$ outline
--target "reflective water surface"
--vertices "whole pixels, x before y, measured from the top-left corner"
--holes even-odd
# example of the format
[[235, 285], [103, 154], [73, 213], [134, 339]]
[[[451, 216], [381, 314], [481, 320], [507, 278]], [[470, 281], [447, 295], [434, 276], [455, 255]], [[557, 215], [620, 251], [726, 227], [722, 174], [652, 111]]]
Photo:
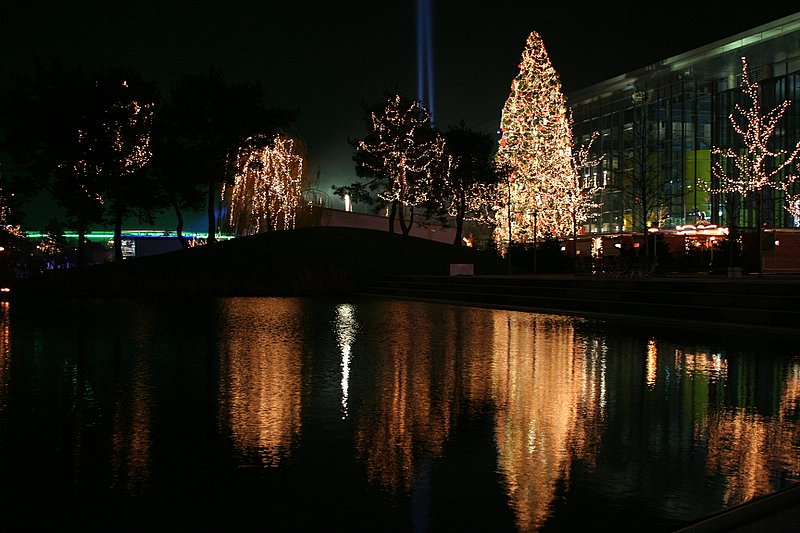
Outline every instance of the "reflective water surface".
[[768, 339], [680, 336], [639, 328], [629, 330], [579, 318], [400, 301], [233, 298], [226, 299], [17, 302], [0, 304], [0, 527], [24, 523], [31, 529], [79, 525], [112, 529], [239, 530], [317, 529], [551, 531], [585, 528], [672, 530], [708, 514], [800, 482], [800, 351]]

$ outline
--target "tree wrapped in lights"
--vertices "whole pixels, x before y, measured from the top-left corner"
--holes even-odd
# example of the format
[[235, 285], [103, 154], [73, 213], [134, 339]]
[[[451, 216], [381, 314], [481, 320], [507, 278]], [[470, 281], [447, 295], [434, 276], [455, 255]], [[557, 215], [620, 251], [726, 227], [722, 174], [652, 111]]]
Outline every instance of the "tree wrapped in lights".
[[494, 163], [494, 153], [495, 142], [490, 135], [471, 130], [462, 123], [457, 126], [449, 128], [445, 134], [444, 159], [444, 182], [443, 192], [448, 214], [456, 220], [456, 233], [453, 243], [459, 247], [462, 243], [463, 226], [465, 220], [473, 220], [482, 223], [493, 224], [495, 215], [493, 209], [498, 175]]
[[[444, 143], [442, 138], [432, 127], [429, 114], [419, 101], [407, 99], [397, 95], [387, 98], [382, 109], [369, 110], [369, 131], [366, 137], [352, 142], [355, 148], [356, 171], [359, 176], [372, 178], [369, 187], [378, 191], [379, 198], [391, 205], [392, 211], [389, 222], [389, 230], [393, 231], [394, 215], [399, 215], [401, 230], [406, 237], [409, 233], [414, 219], [414, 208], [430, 199], [434, 175], [434, 168], [441, 160]], [[353, 190], [364, 189], [354, 185]], [[406, 209], [409, 215], [406, 221]]]
[[265, 108], [263, 89], [258, 83], [228, 83], [219, 72], [212, 71], [204, 74], [183, 76], [173, 85], [170, 99], [160, 112], [160, 127], [165, 138], [159, 140], [159, 162], [178, 220], [178, 230], [182, 227], [181, 205], [190, 206], [195, 202], [194, 195], [183, 192], [201, 186], [206, 192], [206, 213], [208, 221], [208, 243], [215, 243], [217, 227], [217, 204], [223, 183], [230, 186], [237, 171], [235, 167], [236, 155], [247, 139], [262, 136], [270, 138], [289, 126], [294, 119], [294, 113], [274, 108]]
[[747, 198], [752, 198], [756, 211], [756, 220], [758, 225], [759, 275], [763, 274], [763, 263], [762, 236], [764, 225], [764, 192], [769, 189], [786, 192], [790, 184], [797, 179], [797, 162], [800, 155], [800, 141], [790, 150], [772, 148], [772, 138], [778, 123], [785, 113], [792, 101], [787, 100], [763, 115], [759, 103], [759, 84], [751, 80], [748, 71], [746, 58], [742, 56], [742, 91], [749, 103], [749, 107], [743, 107], [736, 103], [734, 112], [730, 114], [729, 118], [733, 131], [741, 137], [745, 149], [740, 151], [729, 148], [713, 147], [712, 153], [719, 157], [714, 162], [712, 169], [714, 177], [718, 180], [719, 186], [711, 192], [718, 193], [735, 193]]
[[11, 222], [11, 198], [13, 194], [7, 193], [5, 189], [2, 185], [2, 173], [0, 173], [0, 244], [5, 247], [9, 246], [13, 240], [23, 241], [25, 237], [20, 225]]
[[512, 82], [511, 91], [502, 111], [501, 126], [502, 136], [497, 156], [498, 163], [510, 169], [504, 184], [498, 184], [495, 237], [498, 242], [525, 241], [535, 240], [534, 229], [557, 236], [570, 234], [571, 222], [560, 195], [569, 188], [572, 161], [571, 156], [572, 135], [567, 115], [567, 110], [558, 75], [551, 63], [540, 36], [534, 31], [528, 38], [516, 78]]
[[800, 194], [788, 194], [787, 197], [786, 210], [790, 213], [796, 218], [800, 219]]
[[[70, 173], [83, 178], [81, 182], [86, 201], [103, 205], [107, 208], [114, 226], [114, 256], [117, 261], [122, 260], [121, 230], [124, 219], [135, 213], [145, 217], [148, 209], [155, 207], [155, 199], [142, 171], [151, 159], [150, 139], [155, 103], [155, 90], [137, 77], [123, 72], [110, 72], [97, 77], [92, 94], [92, 101], [85, 122], [77, 129], [77, 143], [81, 157], [68, 164]], [[91, 188], [86, 186], [89, 182], [94, 182]]]
[[572, 236], [574, 245], [573, 252], [577, 255], [577, 226], [590, 219], [591, 211], [601, 206], [595, 200], [596, 196], [606, 185], [605, 180], [599, 180], [594, 170], [603, 157], [593, 157], [591, 153], [592, 147], [598, 136], [598, 132], [593, 132], [588, 142], [575, 151], [572, 155], [566, 179], [557, 180], [554, 184], [558, 201], [568, 215], [571, 222]]
[[223, 189], [223, 201], [228, 205], [228, 225], [237, 236], [254, 234], [281, 229], [294, 229], [297, 210], [301, 194], [304, 161], [298, 150], [294, 140], [278, 134], [269, 145], [264, 143], [264, 139], [251, 139], [240, 150], [236, 158], [237, 171], [233, 184]]

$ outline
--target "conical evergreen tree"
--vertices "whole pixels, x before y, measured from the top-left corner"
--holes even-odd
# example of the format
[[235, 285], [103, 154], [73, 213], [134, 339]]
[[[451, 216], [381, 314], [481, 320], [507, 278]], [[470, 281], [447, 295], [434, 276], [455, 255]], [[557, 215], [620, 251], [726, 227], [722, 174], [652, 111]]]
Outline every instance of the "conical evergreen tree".
[[528, 38], [516, 78], [512, 81], [511, 92], [504, 105], [501, 121], [502, 136], [497, 156], [498, 165], [508, 170], [507, 178], [498, 184], [497, 226], [495, 237], [498, 242], [508, 242], [510, 229], [512, 242], [529, 242], [534, 240], [534, 226], [539, 237], [546, 233], [558, 236], [570, 234], [572, 222], [560, 199], [561, 193], [568, 186], [563, 183], [571, 177], [571, 150], [572, 138], [565, 100], [557, 73], [553, 67], [540, 36], [534, 31]]

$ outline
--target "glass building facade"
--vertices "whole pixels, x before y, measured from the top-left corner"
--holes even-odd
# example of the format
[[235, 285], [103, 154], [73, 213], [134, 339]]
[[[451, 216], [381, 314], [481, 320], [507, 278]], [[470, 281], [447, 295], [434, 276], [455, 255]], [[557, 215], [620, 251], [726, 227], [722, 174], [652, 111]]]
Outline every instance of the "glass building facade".
[[[786, 100], [791, 101], [774, 134], [772, 148], [792, 149], [800, 139], [800, 12], [752, 30], [594, 85], [566, 96], [573, 113], [575, 142], [577, 146], [588, 141], [593, 132], [600, 133], [592, 148], [595, 154], [602, 157], [597, 173], [605, 177], [606, 186], [597, 200], [600, 206], [583, 228], [588, 233], [615, 233], [640, 232], [649, 227], [671, 228], [704, 220], [714, 224], [745, 229], [757, 227], [755, 196], [713, 193], [719, 186], [711, 170], [714, 159], [713, 147], [745, 150], [741, 136], [733, 131], [729, 118], [737, 103], [749, 108], [741, 87], [742, 57], [746, 57], [751, 80], [759, 82], [761, 114], [768, 112]], [[798, 228], [800, 222], [784, 208], [786, 196], [785, 191], [766, 189], [762, 195], [765, 224], [772, 228]], [[800, 182], [790, 185], [790, 193], [800, 193]]]

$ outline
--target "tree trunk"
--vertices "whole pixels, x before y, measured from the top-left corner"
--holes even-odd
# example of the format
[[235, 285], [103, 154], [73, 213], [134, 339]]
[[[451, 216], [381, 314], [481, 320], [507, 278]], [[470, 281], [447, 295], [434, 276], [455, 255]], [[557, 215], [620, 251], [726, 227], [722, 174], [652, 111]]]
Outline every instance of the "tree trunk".
[[77, 265], [79, 269], [84, 266], [86, 262], [85, 258], [86, 254], [86, 248], [85, 244], [86, 236], [86, 228], [81, 225], [78, 229], [78, 252]]
[[740, 257], [740, 251], [738, 248], [738, 230], [737, 226], [738, 220], [738, 213], [737, 196], [731, 193], [729, 193], [726, 199], [726, 206], [725, 206], [728, 218], [729, 235], [728, 238], [731, 243], [729, 247], [729, 266], [741, 266]]
[[764, 225], [763, 216], [762, 195], [760, 189], [755, 192], [756, 202], [756, 209], [758, 229], [757, 231], [758, 245], [758, 276], [763, 278], [764, 270], [764, 261], [763, 238], [763, 227]]
[[576, 214], [573, 212], [572, 217], [573, 251], [573, 268], [575, 273], [579, 272], [578, 271], [578, 262], [577, 239], [577, 221]]
[[459, 200], [459, 204], [457, 208], [456, 221], [456, 234], [454, 238], [454, 246], [462, 246], [463, 242], [463, 227], [465, 215], [466, 208], [465, 203], [465, 195], [461, 192]]
[[188, 243], [185, 238], [183, 234], [184, 223], [184, 219], [182, 213], [179, 203], [175, 194], [173, 193], [171, 197], [177, 221], [176, 232], [177, 237], [180, 244], [183, 249], [188, 249]]
[[114, 237], [114, 262], [121, 262], [123, 259], [121, 236], [122, 222], [122, 217], [120, 213], [115, 214]]
[[394, 234], [395, 232], [395, 221], [397, 209], [397, 201], [392, 201], [389, 216], [389, 233]]
[[413, 207], [411, 213], [411, 219], [407, 225], [406, 223], [404, 213], [404, 205], [399, 203], [398, 208], [398, 212], [401, 230], [404, 237], [408, 237], [411, 227], [411, 223], [413, 220]]
[[647, 210], [649, 209], [648, 204], [643, 198], [643, 224], [642, 224], [644, 244], [645, 244], [644, 248], [645, 256], [648, 257], [650, 256], [650, 252], [648, 236]]
[[207, 207], [208, 227], [207, 243], [210, 244], [216, 242], [216, 219], [215, 204], [216, 198], [215, 185], [214, 181], [209, 181], [208, 192], [208, 203]]

